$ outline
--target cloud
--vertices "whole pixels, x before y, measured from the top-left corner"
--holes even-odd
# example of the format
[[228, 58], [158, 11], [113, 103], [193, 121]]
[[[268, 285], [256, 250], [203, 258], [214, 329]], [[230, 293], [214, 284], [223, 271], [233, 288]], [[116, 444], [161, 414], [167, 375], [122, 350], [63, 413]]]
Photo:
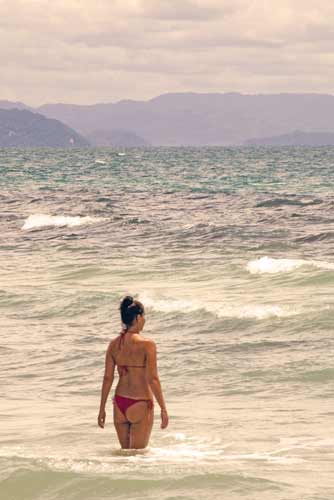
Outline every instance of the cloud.
[[152, 0], [143, 0], [137, 3], [140, 5], [140, 16], [147, 17], [153, 19], [171, 20], [180, 21], [180, 20], [202, 22], [222, 17], [226, 13], [230, 12], [233, 7], [233, 2], [223, 2], [223, 9], [215, 2], [205, 2], [190, 0], [167, 0], [159, 2]]
[[266, 3], [260, 0], [127, 0], [13, 0], [0, 0], [0, 55], [2, 66], [2, 77], [0, 81], [0, 99], [22, 100], [30, 104], [40, 104], [46, 101], [56, 101], [85, 103], [129, 98], [146, 99], [167, 91], [236, 91], [261, 93], [287, 91], [331, 92], [334, 50], [333, 46], [334, 32], [331, 21], [334, 14], [334, 4], [329, 1], [274, 0]]

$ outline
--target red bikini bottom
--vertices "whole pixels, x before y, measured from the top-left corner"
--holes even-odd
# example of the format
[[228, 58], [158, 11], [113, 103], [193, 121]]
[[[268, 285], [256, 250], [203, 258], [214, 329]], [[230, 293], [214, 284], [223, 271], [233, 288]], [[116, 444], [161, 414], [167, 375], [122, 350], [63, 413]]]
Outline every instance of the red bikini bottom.
[[113, 399], [113, 403], [116, 404], [125, 417], [126, 415], [126, 411], [129, 407], [138, 402], [142, 401], [147, 402], [147, 407], [150, 409], [154, 408], [153, 407], [153, 401], [150, 399], [135, 399], [122, 396], [115, 394], [114, 398]]

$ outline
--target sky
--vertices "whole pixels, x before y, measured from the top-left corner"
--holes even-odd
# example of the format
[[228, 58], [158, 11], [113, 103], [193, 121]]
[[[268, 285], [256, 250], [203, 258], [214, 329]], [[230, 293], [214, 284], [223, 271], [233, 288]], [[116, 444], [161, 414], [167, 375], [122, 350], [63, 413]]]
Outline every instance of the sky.
[[22, 101], [33, 106], [51, 102], [90, 104], [98, 102], [113, 102], [123, 99], [146, 100], [167, 92], [238, 92], [252, 94], [260, 93], [301, 92], [334, 93], [334, 1], [328, 0], [97, 0], [0, 0], [0, 59], [1, 63], [0, 100]]

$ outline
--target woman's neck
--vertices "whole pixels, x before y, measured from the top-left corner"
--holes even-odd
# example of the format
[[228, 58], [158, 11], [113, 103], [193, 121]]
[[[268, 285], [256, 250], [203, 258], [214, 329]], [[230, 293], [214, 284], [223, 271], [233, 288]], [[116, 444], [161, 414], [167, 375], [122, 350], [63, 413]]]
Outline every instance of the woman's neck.
[[135, 329], [131, 330], [133, 329], [130, 329], [126, 330], [126, 333], [131, 333], [135, 334], [134, 333], [138, 334], [141, 332], [137, 329]]

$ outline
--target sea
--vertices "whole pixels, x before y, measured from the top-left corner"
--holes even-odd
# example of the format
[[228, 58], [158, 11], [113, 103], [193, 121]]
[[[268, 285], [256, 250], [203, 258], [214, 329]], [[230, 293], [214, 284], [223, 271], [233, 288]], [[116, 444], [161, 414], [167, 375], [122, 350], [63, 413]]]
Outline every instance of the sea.
[[[0, 500], [151, 500], [334, 500], [334, 148], [280, 148], [166, 147], [162, 148], [117, 150], [109, 149], [0, 149], [0, 300], [1, 322], [0, 347]], [[170, 417], [169, 428], [161, 430], [157, 403], [150, 445], [144, 450], [121, 450], [112, 422], [112, 398], [117, 380], [117, 374], [108, 400], [105, 429], [96, 426], [107, 343], [120, 333], [119, 303], [124, 294], [131, 294], [145, 304], [146, 323], [143, 335], [156, 341], [160, 379]]]

